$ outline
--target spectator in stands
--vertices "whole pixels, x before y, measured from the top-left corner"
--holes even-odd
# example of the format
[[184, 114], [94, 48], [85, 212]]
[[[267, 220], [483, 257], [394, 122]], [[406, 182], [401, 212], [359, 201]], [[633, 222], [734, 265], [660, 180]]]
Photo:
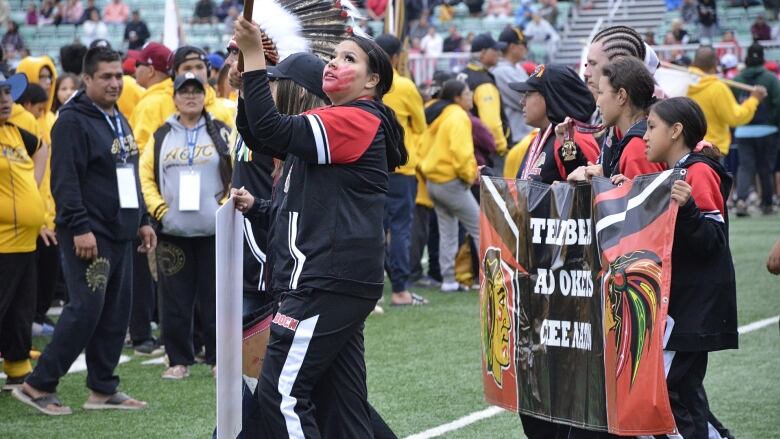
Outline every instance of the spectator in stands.
[[504, 113], [509, 124], [511, 133], [510, 144], [514, 145], [525, 137], [530, 131], [524, 121], [521, 103], [522, 97], [520, 93], [510, 88], [509, 84], [513, 82], [525, 82], [528, 78], [528, 74], [520, 66], [528, 52], [527, 41], [522, 31], [516, 27], [506, 27], [499, 36], [499, 42], [506, 44], [506, 48], [503, 51], [503, 57], [491, 71], [494, 77], [501, 96]]
[[456, 25], [450, 27], [448, 36], [443, 40], [443, 52], [459, 52], [461, 49], [461, 44], [463, 39], [458, 30]]
[[488, 0], [487, 11], [487, 16], [490, 18], [506, 18], [512, 15], [512, 5], [510, 0]]
[[488, 71], [497, 65], [501, 53], [506, 47], [505, 43], [495, 41], [490, 34], [484, 33], [475, 37], [471, 45], [472, 59], [463, 71], [467, 76], [466, 80], [467, 88], [473, 92], [474, 105], [470, 108], [472, 113], [479, 117], [491, 132], [495, 140], [497, 153], [501, 156], [505, 155], [507, 151], [508, 124], [503, 112], [500, 94], [494, 78]]
[[428, 33], [428, 28], [432, 26], [429, 21], [429, 15], [427, 11], [424, 11], [417, 22], [410, 26], [409, 35], [408, 35], [411, 40], [417, 39], [422, 40]]
[[84, 12], [84, 8], [83, 4], [81, 0], [67, 0], [67, 4], [63, 2], [62, 7], [62, 22], [66, 24], [81, 24], [83, 18]]
[[100, 12], [99, 8], [96, 6], [95, 1], [97, 0], [87, 0], [87, 6], [83, 9], [83, 13], [81, 18], [80, 23], [82, 23], [88, 20], [93, 10], [96, 11]]
[[755, 89], [742, 104], [738, 104], [730, 88], [717, 77], [718, 60], [714, 49], [710, 46], [702, 46], [696, 52], [690, 71], [694, 74], [702, 75], [698, 82], [689, 86], [687, 96], [697, 102], [701, 108], [707, 121], [707, 132], [704, 139], [717, 148], [724, 156], [728, 154], [731, 143], [731, 136], [730, 129], [746, 124], [752, 120], [760, 101], [767, 96], [767, 89], [761, 85], [757, 85]]
[[698, 0], [697, 8], [699, 28], [699, 39], [707, 39], [712, 43], [719, 32], [717, 13], [717, 6], [714, 0]]
[[366, 9], [369, 16], [372, 20], [382, 20], [385, 14], [387, 7], [388, 0], [366, 0]]
[[3, 369], [7, 376], [4, 389], [11, 390], [18, 389], [32, 370], [30, 361], [31, 329], [35, 312], [36, 268], [36, 241], [40, 228], [44, 224], [45, 212], [43, 201], [38, 190], [48, 156], [48, 149], [35, 135], [10, 123], [14, 101], [20, 98], [28, 84], [23, 74], [17, 74], [10, 77], [0, 76], [0, 149], [4, 158], [0, 163], [0, 172], [4, 177], [0, 183], [0, 209], [3, 213], [0, 225], [0, 311], [0, 326], [3, 330], [0, 336], [0, 347], [4, 356]]
[[231, 7], [228, 11], [228, 16], [222, 21], [225, 27], [224, 31], [225, 35], [232, 36], [234, 32], [235, 25], [235, 21], [239, 18], [239, 9], [236, 7]]
[[697, 4], [695, 0], [684, 0], [680, 11], [682, 20], [687, 24], [694, 24], [698, 18]]
[[141, 20], [139, 10], [133, 10], [130, 23], [129, 21], [124, 32], [124, 41], [128, 44], [128, 48], [132, 50], [141, 50], [150, 36], [150, 33], [145, 22]]
[[18, 23], [9, 20], [6, 26], [7, 30], [0, 42], [6, 54], [6, 59], [16, 59], [19, 55], [19, 53], [25, 45], [24, 41], [19, 32]]
[[215, 11], [215, 5], [213, 0], [198, 0], [195, 6], [194, 13], [192, 20], [192, 24], [207, 24], [216, 22]]
[[[750, 85], [762, 85], [768, 92], [768, 96], [758, 107], [754, 116], [747, 126], [737, 127], [734, 134], [739, 152], [739, 162], [736, 180], [737, 194], [736, 216], [748, 216], [747, 199], [757, 174], [760, 182], [761, 190], [761, 209], [764, 214], [770, 214], [774, 212], [772, 204], [774, 191], [772, 182], [774, 165], [778, 151], [777, 133], [780, 122], [780, 83], [776, 77], [764, 67], [764, 47], [755, 43], [748, 48], [745, 60], [746, 68], [733, 79], [738, 82]], [[736, 97], [743, 97], [746, 92], [738, 92]]]
[[685, 28], [682, 19], [677, 18], [672, 20], [670, 29], [673, 36], [676, 41], [675, 45], [676, 44], [686, 44], [689, 42], [690, 36], [688, 32]]
[[462, 0], [467, 7], [469, 11], [471, 17], [479, 17], [483, 16], [483, 12], [484, 0]]
[[739, 61], [736, 55], [732, 53], [727, 53], [720, 57], [720, 64], [721, 72], [722, 76], [728, 79], [733, 79], [739, 72]]
[[645, 34], [644, 36], [644, 40], [647, 45], [652, 46], [658, 45], [655, 39], [655, 33], [652, 31], [648, 30]]
[[109, 24], [123, 24], [127, 21], [130, 14], [128, 6], [121, 0], [112, 0], [105, 8], [103, 14], [103, 21]]
[[106, 39], [108, 36], [108, 29], [105, 23], [101, 21], [99, 10], [93, 9], [88, 20], [83, 23], [81, 35], [81, 43], [88, 46], [94, 41], [98, 39]]
[[48, 25], [54, 23], [54, 17], [55, 9], [53, 0], [44, 0], [39, 10], [38, 21], [39, 25]]
[[394, 36], [386, 34], [377, 38], [376, 42], [388, 55], [394, 68], [392, 88], [383, 98], [383, 102], [392, 109], [405, 133], [404, 142], [410, 159], [405, 165], [390, 171], [384, 217], [385, 229], [391, 237], [386, 245], [386, 265], [392, 286], [392, 294], [391, 305], [399, 306], [408, 305], [424, 305], [428, 300], [409, 291], [411, 234], [412, 230], [416, 194], [418, 189], [415, 169], [418, 156], [417, 145], [419, 138], [425, 132], [426, 124], [423, 101], [415, 85], [411, 80], [400, 75], [397, 70], [401, 65], [402, 42]]
[[764, 14], [757, 16], [755, 20], [750, 29], [753, 40], [756, 41], [771, 40], [771, 27], [767, 24]]
[[434, 58], [438, 57], [442, 54], [443, 50], [443, 40], [436, 30], [435, 26], [430, 26], [428, 29], [427, 35], [421, 39], [421, 48], [423, 53], [428, 57]]
[[742, 51], [733, 31], [728, 30], [724, 32], [720, 42], [727, 46], [718, 48], [716, 52], [716, 57], [721, 58], [727, 54], [734, 54], [737, 58], [741, 58]]
[[539, 7], [539, 15], [544, 19], [548, 21], [553, 27], [557, 27], [558, 9], [557, 4], [557, 0], [540, 0]]
[[7, 77], [11, 76], [10, 73], [11, 68], [10, 67], [5, 57], [5, 50], [4, 50], [2, 45], [0, 45], [0, 72], [3, 76]]
[[229, 12], [231, 8], [239, 9], [241, 6], [238, 1], [234, 0], [223, 0], [216, 8], [214, 14], [219, 22], [223, 22], [230, 16]]
[[525, 28], [526, 24], [531, 21], [533, 10], [533, 0], [521, 0], [519, 5], [515, 13], [515, 25], [521, 28]]
[[38, 25], [39, 19], [38, 10], [36, 4], [33, 2], [29, 4], [26, 14], [25, 23], [30, 26], [34, 26]]
[[554, 52], [560, 38], [555, 28], [536, 11], [532, 16], [532, 21], [526, 25], [524, 32], [527, 39], [533, 45], [545, 47], [546, 54], [545, 58], [550, 60], [550, 57]]

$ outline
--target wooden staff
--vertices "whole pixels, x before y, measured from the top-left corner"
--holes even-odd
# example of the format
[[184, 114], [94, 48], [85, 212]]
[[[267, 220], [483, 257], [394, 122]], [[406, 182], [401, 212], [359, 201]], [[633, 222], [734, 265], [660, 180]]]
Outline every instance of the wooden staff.
[[[243, 17], [248, 21], [252, 22], [253, 10], [254, 0], [245, 0], [244, 2]], [[244, 63], [243, 54], [239, 51], [238, 62], [238, 70], [243, 73], [244, 67]]]
[[[676, 65], [665, 61], [661, 61], [660, 64], [662, 67], [678, 71], [687, 73], [695, 76], [700, 77], [711, 76], [709, 75], [691, 71], [685, 67]], [[755, 87], [735, 81], [729, 79], [723, 78], [718, 77], [719, 80], [723, 82], [727, 85], [733, 88], [749, 92], [753, 92], [755, 89]]]

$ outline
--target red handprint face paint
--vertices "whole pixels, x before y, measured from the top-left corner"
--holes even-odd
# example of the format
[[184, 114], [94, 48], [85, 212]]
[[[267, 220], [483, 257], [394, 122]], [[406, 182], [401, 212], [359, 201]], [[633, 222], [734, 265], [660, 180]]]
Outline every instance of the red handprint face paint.
[[326, 93], [339, 93], [349, 90], [353, 83], [357, 75], [354, 66], [348, 64], [332, 68], [326, 67], [323, 73], [323, 91]]

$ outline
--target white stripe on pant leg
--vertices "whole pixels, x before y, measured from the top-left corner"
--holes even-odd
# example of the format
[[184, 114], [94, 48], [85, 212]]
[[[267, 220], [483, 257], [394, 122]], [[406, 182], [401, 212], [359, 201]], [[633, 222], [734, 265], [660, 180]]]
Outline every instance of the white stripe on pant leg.
[[292, 273], [291, 274], [290, 285], [289, 283], [290, 289], [297, 289], [299, 280], [307, 257], [298, 249], [296, 244], [298, 232], [298, 220], [299, 212], [290, 212], [289, 228], [288, 235], [289, 243], [288, 241], [289, 250], [295, 261], [295, 265]]
[[298, 326], [281, 373], [279, 378], [278, 389], [281, 396], [280, 410], [285, 419], [289, 438], [304, 438], [302, 427], [299, 416], [294, 410], [297, 403], [297, 399], [291, 395], [292, 390], [309, 346], [319, 315], [317, 315], [300, 322]]

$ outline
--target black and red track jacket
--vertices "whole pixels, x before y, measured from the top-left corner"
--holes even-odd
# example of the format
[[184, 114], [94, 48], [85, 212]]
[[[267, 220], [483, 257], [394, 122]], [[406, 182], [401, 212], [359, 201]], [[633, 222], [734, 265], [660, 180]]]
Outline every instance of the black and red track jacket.
[[258, 141], [246, 144], [264, 150], [257, 152], [286, 156], [284, 171], [275, 194], [271, 234], [269, 244], [269, 258], [272, 270], [271, 291], [280, 292], [311, 288], [372, 299], [381, 297], [383, 286], [384, 242], [383, 221], [385, 200], [388, 184], [387, 157], [385, 139], [389, 130], [387, 114], [383, 112], [382, 104], [368, 99], [355, 101], [346, 105], [323, 107], [295, 116], [282, 115], [277, 110], [272, 99], [265, 70], [244, 73], [244, 109], [252, 136]]
[[691, 197], [687, 203], [679, 208], [672, 252], [672, 274], [668, 314], [675, 320], [670, 338], [665, 349], [675, 351], [702, 352], [738, 348], [736, 289], [734, 267], [728, 240], [728, 217], [725, 204], [732, 185], [732, 179], [720, 163], [699, 153], [691, 153], [680, 161], [675, 167], [687, 169], [685, 179], [692, 187]]
[[[572, 158], [564, 157], [562, 146], [557, 140], [553, 130], [549, 135], [539, 154], [532, 158], [532, 147], [528, 149], [518, 172], [517, 179], [521, 177], [526, 166], [531, 166], [527, 179], [549, 184], [558, 181], [565, 181], [570, 173], [580, 166], [585, 166], [589, 162], [594, 162], [598, 159], [599, 149], [598, 144], [591, 134], [581, 133], [575, 130], [573, 140], [576, 146], [576, 155]], [[543, 136], [544, 129], [536, 135]], [[536, 163], [527, 163], [533, 159]], [[554, 130], [554, 126], [550, 128]]]

